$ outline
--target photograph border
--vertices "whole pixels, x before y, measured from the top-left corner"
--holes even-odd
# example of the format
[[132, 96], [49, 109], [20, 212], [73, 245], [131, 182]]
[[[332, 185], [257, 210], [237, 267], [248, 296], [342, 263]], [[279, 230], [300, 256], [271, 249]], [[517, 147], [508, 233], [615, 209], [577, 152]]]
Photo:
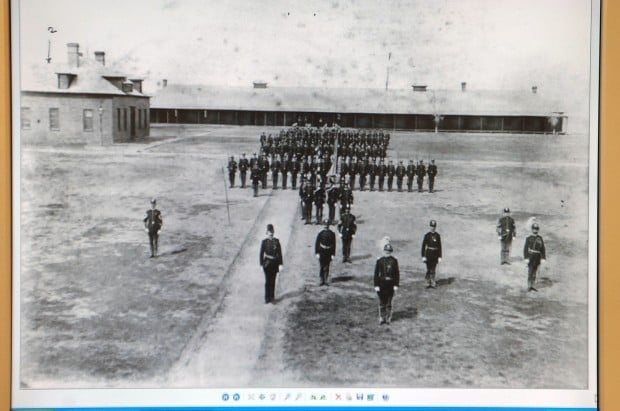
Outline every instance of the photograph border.
[[[617, 348], [619, 343], [620, 329], [616, 316], [620, 309], [620, 300], [616, 294], [620, 289], [620, 279], [617, 274], [620, 270], [620, 262], [615, 258], [617, 231], [620, 227], [620, 218], [614, 210], [620, 205], [620, 197], [614, 175], [620, 172], [620, 165], [617, 165], [620, 152], [620, 142], [614, 137], [620, 134], [620, 117], [614, 114], [620, 107], [620, 77], [616, 73], [620, 72], [620, 27], [614, 24], [620, 17], [620, 2], [604, 1], [602, 5], [601, 83], [600, 92], [599, 187], [599, 224], [598, 333], [598, 367], [600, 399], [599, 404], [600, 409], [609, 410], [620, 407], [620, 393], [614, 390], [616, 381], [620, 376], [620, 352]], [[10, 409], [11, 333], [11, 141], [10, 25], [9, 0], [3, 0], [0, 7], [1, 31], [0, 39], [1, 81], [5, 92], [0, 100], [1, 127], [0, 138], [0, 237], [3, 241], [0, 250], [0, 322], [2, 329], [0, 337], [0, 409]]]

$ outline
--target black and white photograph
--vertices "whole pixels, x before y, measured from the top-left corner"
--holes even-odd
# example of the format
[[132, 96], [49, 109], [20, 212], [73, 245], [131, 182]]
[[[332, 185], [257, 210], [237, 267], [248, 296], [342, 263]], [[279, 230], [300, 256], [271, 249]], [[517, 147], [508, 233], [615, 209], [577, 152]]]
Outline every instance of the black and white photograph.
[[332, 388], [378, 387], [382, 388], [587, 391], [596, 389], [596, 235], [599, 3], [593, 0], [320, 0], [307, 2], [232, 0], [16, 0], [12, 2], [14, 86], [14, 317], [15, 387], [19, 390], [91, 389]]

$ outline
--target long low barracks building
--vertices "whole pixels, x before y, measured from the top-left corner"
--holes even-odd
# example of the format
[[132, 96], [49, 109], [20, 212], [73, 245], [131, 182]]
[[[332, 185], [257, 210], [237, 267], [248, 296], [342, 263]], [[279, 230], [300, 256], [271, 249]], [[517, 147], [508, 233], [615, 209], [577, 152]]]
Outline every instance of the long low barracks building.
[[508, 91], [469, 90], [463, 82], [458, 90], [432, 90], [422, 85], [414, 85], [411, 89], [389, 90], [373, 89], [290, 87], [268, 87], [264, 82], [255, 82], [253, 87], [229, 87], [194, 85], [168, 84], [164, 79], [162, 88], [151, 98], [151, 119], [152, 123], [209, 124], [274, 126], [309, 125], [317, 126], [337, 124], [342, 127], [369, 128], [422, 131], [520, 133], [567, 133], [568, 118], [555, 101], [545, 98], [534, 86], [530, 90]]

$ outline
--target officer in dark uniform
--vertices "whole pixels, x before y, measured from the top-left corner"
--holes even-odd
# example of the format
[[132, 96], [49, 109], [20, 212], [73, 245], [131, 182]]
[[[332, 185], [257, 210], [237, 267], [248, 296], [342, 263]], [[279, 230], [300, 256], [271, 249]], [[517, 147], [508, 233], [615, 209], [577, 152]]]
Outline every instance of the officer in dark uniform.
[[248, 159], [245, 156], [245, 152], [244, 154], [243, 152], [242, 157], [239, 161], [239, 169], [242, 187], [241, 185], [241, 189], [246, 187], [246, 182], [247, 170], [250, 168]]
[[412, 160], [409, 160], [409, 163], [406, 170], [407, 178], [407, 182], [408, 192], [412, 192], [412, 189], [413, 179], [415, 175], [416, 171], [416, 167]]
[[280, 243], [278, 239], [274, 237], [274, 228], [272, 224], [268, 224], [266, 232], [267, 237], [262, 241], [259, 256], [259, 262], [263, 269], [265, 276], [265, 303], [274, 303], [275, 286], [277, 273], [283, 264], [282, 252]]
[[236, 170], [237, 170], [237, 164], [235, 160], [234, 161], [234, 156], [231, 156], [227, 166], [229, 174], [230, 188], [233, 188], [234, 186]]
[[423, 160], [420, 160], [416, 170], [418, 188], [418, 192], [422, 192], [423, 190], [423, 181], [426, 174], [426, 169], [423, 163]]
[[399, 165], [396, 168], [395, 173], [397, 180], [397, 184], [398, 192], [402, 192], [403, 180], [406, 173], [406, 171], [405, 166], [404, 166], [402, 161], [399, 161]]
[[539, 230], [539, 226], [538, 223], [532, 223], [532, 235], [527, 237], [524, 246], [524, 257], [526, 264], [528, 267], [528, 291], [539, 291], [534, 287], [536, 279], [538, 267], [546, 261], [546, 252], [543, 238], [538, 234]]
[[328, 220], [324, 220], [325, 227], [317, 236], [315, 243], [315, 254], [320, 264], [320, 286], [328, 285], [330, 263], [335, 255], [336, 251], [336, 242], [335, 233], [329, 229], [330, 224]]
[[326, 196], [325, 188], [322, 182], [313, 194], [313, 201], [315, 205], [316, 213], [315, 211], [316, 219], [316, 225], [320, 224], [323, 220], [322, 215], [323, 217], [323, 207], [325, 202]]
[[327, 196], [327, 200], [329, 212], [329, 217], [328, 217], [330, 224], [334, 224], [335, 220], [335, 211], [336, 203], [340, 196], [340, 188], [334, 185], [334, 181], [335, 177], [333, 175], [330, 179], [330, 186], [326, 189]]
[[516, 238], [516, 229], [514, 219], [510, 215], [510, 208], [504, 208], [504, 214], [498, 221], [496, 229], [501, 244], [500, 257], [500, 262], [502, 265], [506, 264], [510, 265], [510, 256], [512, 241], [515, 236]]
[[355, 215], [351, 214], [349, 208], [341, 209], [341, 220], [338, 226], [339, 235], [342, 239], [343, 249], [343, 263], [347, 262], [351, 263], [350, 255], [351, 253], [351, 246], [352, 240], [355, 236], [357, 228], [355, 221], [356, 219]]
[[435, 160], [433, 159], [428, 167], [427, 172], [428, 176], [429, 192], [434, 192], [434, 180], [437, 174], [437, 167], [435, 164]]
[[151, 204], [151, 209], [147, 210], [145, 217], [143, 220], [145, 227], [145, 232], [147, 232], [149, 236], [149, 242], [151, 254], [150, 257], [151, 258], [157, 257], [158, 247], [158, 238], [163, 224], [163, 220], [161, 212], [156, 208], [156, 199], [152, 198], [150, 202]]
[[398, 290], [400, 273], [399, 272], [398, 260], [392, 256], [393, 246], [388, 242], [384, 247], [384, 255], [376, 260], [374, 275], [374, 288], [378, 295], [379, 299], [379, 320], [380, 324], [390, 324], [392, 315], [392, 301], [394, 292]]
[[253, 196], [256, 197], [258, 196], [259, 182], [261, 181], [262, 175], [259, 166], [258, 162], [256, 162], [252, 168], [251, 171], [251, 176], [250, 176], [252, 184], [253, 192]]
[[390, 160], [387, 167], [387, 173], [388, 179], [387, 183], [388, 187], [388, 191], [390, 192], [392, 191], [393, 181], [394, 176], [396, 171], [395, 166], [394, 166], [392, 161]]
[[436, 220], [430, 220], [430, 231], [424, 236], [421, 253], [422, 257], [422, 261], [426, 263], [427, 269], [426, 277], [425, 278], [427, 282], [427, 288], [436, 288], [435, 273], [437, 264], [441, 262], [442, 254], [441, 239], [439, 233], [436, 232]]

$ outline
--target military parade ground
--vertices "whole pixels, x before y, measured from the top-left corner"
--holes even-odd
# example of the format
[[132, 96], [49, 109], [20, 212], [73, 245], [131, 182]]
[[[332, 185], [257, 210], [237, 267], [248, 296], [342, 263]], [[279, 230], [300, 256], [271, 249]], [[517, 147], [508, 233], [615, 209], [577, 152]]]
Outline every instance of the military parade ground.
[[[425, 179], [422, 192], [353, 190], [357, 230], [351, 246], [350, 262], [343, 262], [341, 238], [337, 238], [327, 286], [321, 286], [314, 242], [323, 225], [303, 224], [298, 189], [273, 189], [271, 179], [255, 198], [251, 186], [241, 189], [239, 175], [231, 188], [226, 168], [229, 156], [251, 155], [259, 150], [261, 132], [280, 133], [278, 127], [151, 125], [151, 135], [136, 142], [102, 147], [23, 145], [21, 155], [21, 255], [21, 324], [21, 382], [23, 387], [217, 387], [236, 386], [259, 387], [374, 386], [436, 388], [587, 388], [588, 380], [588, 139], [586, 134], [556, 135], [392, 132], [385, 160], [436, 162], [438, 173], [432, 194]], [[377, 259], [383, 254], [387, 236], [400, 268], [400, 284], [394, 296], [391, 324], [380, 324], [373, 276]], [[277, 276], [273, 304], [265, 304], [264, 277], [258, 254], [269, 223], [282, 247], [282, 267]], [[546, 262], [539, 269], [535, 291], [528, 290], [528, 271], [522, 250], [534, 216], [546, 245]], [[436, 271], [436, 288], [428, 288], [420, 249], [434, 219], [444, 252]], [[502, 264], [496, 223], [508, 207], [517, 229], [508, 264]], [[152, 258], [143, 219], [153, 197], [163, 218], [156, 257]]]

